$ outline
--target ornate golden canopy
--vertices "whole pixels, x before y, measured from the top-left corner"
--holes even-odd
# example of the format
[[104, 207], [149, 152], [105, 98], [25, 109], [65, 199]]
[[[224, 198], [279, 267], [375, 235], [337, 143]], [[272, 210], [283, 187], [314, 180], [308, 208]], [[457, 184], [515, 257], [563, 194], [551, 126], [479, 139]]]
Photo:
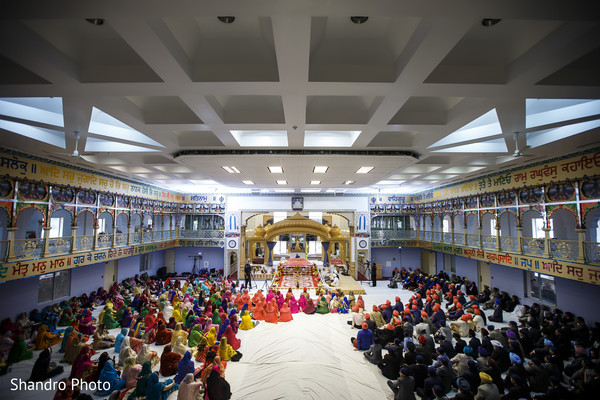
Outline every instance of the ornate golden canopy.
[[331, 228], [301, 215], [300, 213], [296, 213], [296, 214], [284, 220], [278, 222], [274, 224], [263, 227], [259, 225], [254, 231], [254, 237], [247, 238], [253, 240], [272, 241], [280, 235], [291, 233], [301, 233], [315, 235], [320, 237], [321, 241], [328, 241], [332, 239], [344, 239], [340, 237], [341, 231], [339, 227], [335, 226]]

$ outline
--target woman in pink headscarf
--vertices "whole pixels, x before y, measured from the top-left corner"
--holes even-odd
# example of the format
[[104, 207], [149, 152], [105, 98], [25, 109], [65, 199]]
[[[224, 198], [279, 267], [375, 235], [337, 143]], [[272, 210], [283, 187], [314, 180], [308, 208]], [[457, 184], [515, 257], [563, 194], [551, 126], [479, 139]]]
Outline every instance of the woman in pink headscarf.
[[299, 308], [302, 312], [306, 308], [307, 302], [307, 296], [305, 296], [305, 292], [307, 295], [307, 289], [305, 288], [303, 288], [303, 292], [300, 296], [298, 302]]
[[299, 306], [297, 301], [296, 300], [294, 295], [292, 293], [292, 296], [290, 298], [290, 310], [292, 314], [295, 314], [299, 312]]
[[88, 310], [85, 316], [84, 316], [79, 324], [79, 331], [84, 334], [87, 335], [92, 335], [94, 332], [96, 328], [92, 323], [93, 321], [92, 314], [90, 310]]
[[269, 289], [269, 291], [266, 297], [266, 304], [267, 304], [273, 299], [275, 295], [273, 291], [273, 289]]

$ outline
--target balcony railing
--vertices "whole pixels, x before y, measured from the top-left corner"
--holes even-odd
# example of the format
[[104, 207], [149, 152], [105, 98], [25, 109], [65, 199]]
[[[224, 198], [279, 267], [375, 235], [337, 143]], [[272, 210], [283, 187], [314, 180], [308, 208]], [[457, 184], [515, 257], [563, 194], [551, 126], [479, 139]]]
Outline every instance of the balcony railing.
[[113, 234], [101, 234], [99, 235], [98, 236], [98, 249], [103, 249], [112, 247], [112, 244]]
[[550, 253], [553, 258], [555, 258], [574, 261], [577, 260], [578, 254], [578, 241], [566, 240], [550, 239]]
[[91, 251], [93, 248], [94, 240], [94, 236], [92, 235], [87, 235], [85, 236], [77, 236], [76, 239], [76, 244], [75, 248], [79, 251]]
[[44, 243], [44, 239], [16, 239], [14, 242], [14, 250], [16, 259], [27, 258], [37, 258], [41, 257]]
[[[500, 251], [505, 252], [540, 257], [550, 257], [561, 260], [584, 262], [592, 264], [600, 264], [600, 243], [594, 242], [582, 242], [583, 254], [580, 254], [580, 242], [573, 240], [549, 239], [547, 253], [546, 252], [546, 240], [541, 238], [521, 237], [522, 250], [519, 246], [519, 237], [509, 236], [500, 236], [499, 241]], [[453, 244], [459, 246], [464, 246], [496, 251], [498, 244], [497, 237], [493, 235], [487, 235], [455, 233], [452, 242], [452, 234], [447, 232], [431, 231], [424, 230], [414, 231], [372, 230], [371, 235], [375, 241], [398, 240], [408, 240], [415, 239], [432, 242]]]
[[481, 240], [482, 242], [481, 247], [485, 249], [491, 250], [495, 250], [496, 248], [496, 241], [497, 237], [493, 235], [481, 235]]
[[600, 243], [592, 242], [583, 242], [584, 247], [585, 259], [586, 259], [588, 263], [592, 263], [596, 264], [600, 263]]
[[518, 239], [517, 237], [507, 236], [500, 236], [500, 246], [502, 251], [511, 252], [517, 252], [518, 250]]
[[191, 239], [202, 239], [223, 238], [224, 236], [224, 230], [208, 230], [204, 231], [192, 230], [180, 230], [180, 238]]
[[477, 234], [467, 234], [467, 246], [472, 247], [479, 247], [479, 235]]
[[0, 261], [6, 261], [8, 257], [8, 253], [9, 243], [11, 243], [7, 240], [3, 240], [5, 241], [0, 241]]
[[[14, 250], [11, 250], [11, 244], [9, 240], [0, 241], [0, 262], [28, 259], [82, 252], [127, 246], [142, 243], [142, 234], [144, 243], [156, 243], [177, 238], [175, 230], [154, 231], [150, 230], [145, 232], [122, 233], [121, 232], [108, 234], [102, 233], [98, 234], [96, 239], [94, 235], [88, 235], [76, 236], [73, 244], [73, 237], [48, 238], [47, 250], [44, 250], [46, 244], [44, 238], [26, 239], [14, 239]], [[179, 234], [181, 239], [224, 239], [224, 230], [196, 231], [184, 230]], [[415, 239], [415, 232], [402, 232], [402, 239]], [[9, 260], [10, 251], [14, 251], [14, 258]], [[95, 240], [97, 246], [94, 248]]]
[[543, 256], [545, 247], [544, 243], [544, 239], [534, 238], [522, 238], [523, 250], [524, 254], [536, 256]]
[[451, 244], [452, 242], [452, 233], [448, 232], [443, 232], [442, 235], [442, 239], [444, 243]]
[[72, 243], [72, 237], [61, 237], [57, 238], [49, 238], [49, 251], [51, 255], [68, 253], [70, 251]]

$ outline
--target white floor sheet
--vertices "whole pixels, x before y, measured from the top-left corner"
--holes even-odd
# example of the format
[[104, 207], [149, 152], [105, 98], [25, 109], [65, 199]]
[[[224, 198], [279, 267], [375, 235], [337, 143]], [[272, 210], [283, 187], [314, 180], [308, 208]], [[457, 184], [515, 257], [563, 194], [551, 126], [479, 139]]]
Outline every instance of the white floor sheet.
[[[346, 314], [308, 315], [301, 313], [293, 315], [295, 320], [286, 323], [270, 324], [263, 321], [252, 330], [237, 332], [241, 342], [240, 352], [244, 355], [239, 362], [228, 362], [225, 379], [231, 384], [232, 400], [315, 399], [334, 399], [357, 400], [393, 399], [393, 394], [386, 384], [387, 379], [382, 376], [378, 367], [367, 362], [361, 351], [355, 351], [349, 340], [359, 331], [346, 324], [351, 315]], [[34, 351], [34, 359], [15, 364], [7, 375], [0, 377], [0, 399], [52, 399], [55, 392], [12, 390], [11, 379], [18, 378], [26, 380], [40, 351]], [[394, 303], [397, 295], [406, 303], [413, 293], [402, 289], [388, 289], [387, 282], [379, 281], [377, 288], [364, 283], [367, 294], [363, 296], [367, 313], [372, 309], [372, 305], [385, 303], [388, 299]], [[70, 373], [71, 366], [65, 365], [65, 372], [52, 379], [56, 382]], [[56, 345], [51, 359], [58, 362], [62, 357]], [[160, 355], [164, 346], [150, 345]], [[175, 400], [178, 395], [175, 391], [168, 400]], [[301, 290], [293, 290], [297, 299]], [[115, 329], [110, 332], [115, 335], [121, 330]], [[102, 307], [98, 307], [93, 314], [98, 314]], [[109, 348], [109, 355], [115, 355], [113, 350]], [[310, 290], [311, 297], [315, 298], [315, 292]], [[509, 320], [510, 315], [505, 313], [505, 320]], [[105, 397], [93, 396], [97, 400]], [[499, 327], [507, 324], [495, 324]], [[92, 359], [99, 357], [99, 352]], [[258, 281], [259, 289], [262, 283]]]

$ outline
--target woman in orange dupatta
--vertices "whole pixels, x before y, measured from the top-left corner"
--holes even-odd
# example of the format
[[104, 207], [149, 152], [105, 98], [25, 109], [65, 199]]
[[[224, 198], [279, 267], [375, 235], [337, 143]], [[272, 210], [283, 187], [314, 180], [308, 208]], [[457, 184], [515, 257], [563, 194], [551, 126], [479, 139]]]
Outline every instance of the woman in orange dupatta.
[[268, 303], [266, 307], [265, 316], [265, 321], [267, 322], [274, 323], [278, 323], [278, 315], [279, 313], [276, 300], [272, 298], [271, 302]]
[[264, 304], [262, 300], [258, 299], [258, 301], [255, 305], [253, 309], [252, 317], [253, 319], [261, 321], [265, 319], [265, 309]]
[[293, 319], [290, 308], [289, 309], [288, 303], [284, 302], [280, 311], [279, 320], [281, 322], [288, 322], [292, 320], [294, 320]]

